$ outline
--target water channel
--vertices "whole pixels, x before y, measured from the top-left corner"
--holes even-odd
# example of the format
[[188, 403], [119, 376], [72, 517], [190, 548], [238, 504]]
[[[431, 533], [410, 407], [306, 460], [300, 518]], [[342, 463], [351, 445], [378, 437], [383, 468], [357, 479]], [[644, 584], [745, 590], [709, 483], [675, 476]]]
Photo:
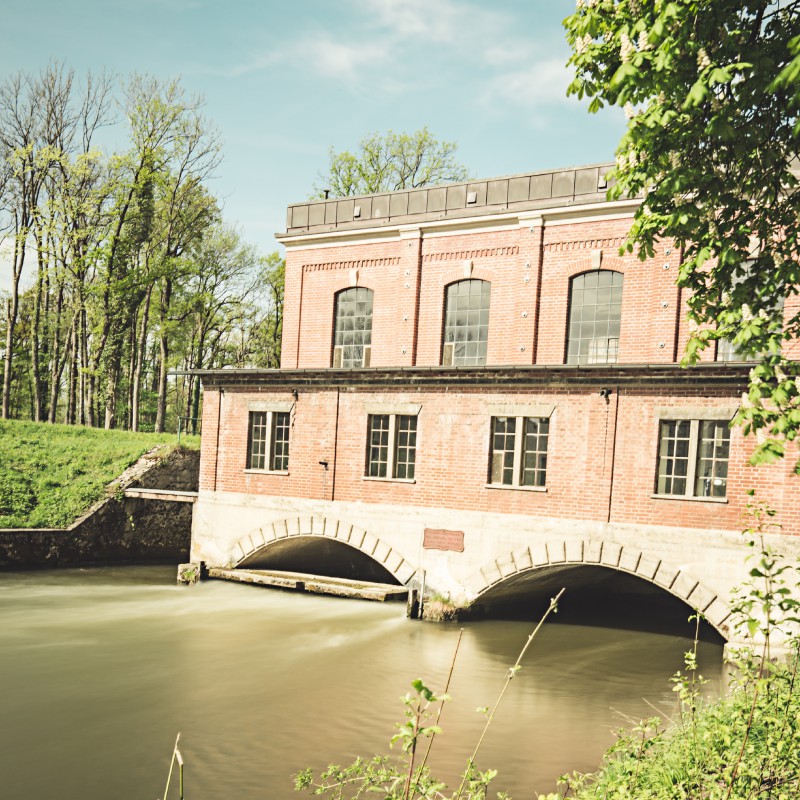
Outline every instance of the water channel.
[[[191, 587], [176, 586], [174, 567], [128, 567], [0, 574], [0, 795], [7, 800], [62, 800], [153, 799], [162, 795], [172, 746], [180, 730], [188, 800], [251, 800], [296, 797], [290, 776], [303, 767], [323, 768], [329, 763], [349, 763], [355, 756], [385, 751], [403, 710], [398, 699], [419, 676], [435, 689], [443, 686], [461, 625], [407, 621], [403, 606], [303, 595], [215, 581]], [[507, 789], [516, 800], [553, 790], [556, 777], [571, 770], [593, 770], [613, 738], [611, 731], [660, 710], [670, 715], [675, 702], [669, 681], [691, 643], [685, 636], [547, 622], [507, 693], [479, 757], [479, 766], [499, 769], [494, 790]], [[466, 623], [439, 737], [430, 756], [433, 772], [453, 781], [477, 741], [484, 719], [475, 709], [492, 703], [533, 624], [523, 621], [482, 620]], [[701, 642], [699, 660], [713, 692], [721, 680], [721, 645]]]

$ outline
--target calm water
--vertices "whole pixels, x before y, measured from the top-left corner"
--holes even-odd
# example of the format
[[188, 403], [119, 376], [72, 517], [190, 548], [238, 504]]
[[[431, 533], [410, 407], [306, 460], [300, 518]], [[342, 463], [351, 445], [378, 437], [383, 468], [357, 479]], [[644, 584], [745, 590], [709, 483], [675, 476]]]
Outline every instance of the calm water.
[[[398, 699], [418, 676], [437, 689], [445, 680], [460, 627], [407, 621], [402, 604], [378, 604], [301, 595], [212, 581], [189, 588], [174, 585], [175, 568], [139, 567], [0, 574], [0, 796], [5, 800], [104, 800], [116, 798], [153, 800], [162, 795], [175, 734], [181, 731], [188, 800], [296, 797], [289, 777], [303, 767], [349, 762], [358, 754], [384, 753], [402, 710]], [[554, 789], [554, 780], [565, 771], [594, 768], [612, 739], [611, 729], [675, 705], [668, 678], [679, 666], [690, 642], [682, 637], [547, 623], [509, 689], [479, 757], [479, 766], [498, 768], [495, 790], [508, 789], [517, 800]], [[483, 718], [474, 709], [492, 704], [532, 625], [524, 622], [483, 621], [466, 624], [442, 726], [430, 760], [435, 773], [451, 781], [462, 768], [480, 733]], [[705, 674], [720, 677], [722, 648], [707, 643], [700, 648]]]

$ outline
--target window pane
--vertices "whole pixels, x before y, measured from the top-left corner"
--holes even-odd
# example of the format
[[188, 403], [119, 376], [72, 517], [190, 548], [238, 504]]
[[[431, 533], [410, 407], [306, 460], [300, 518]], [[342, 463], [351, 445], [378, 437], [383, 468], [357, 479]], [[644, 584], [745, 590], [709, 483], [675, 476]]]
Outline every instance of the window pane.
[[490, 467], [491, 471], [490, 482], [494, 484], [513, 485], [513, 470], [516, 424], [516, 418], [510, 417], [492, 417], [492, 449], [490, 455]]
[[[455, 342], [452, 364], [457, 365], [483, 365], [486, 360], [486, 343], [488, 339], [488, 327], [491, 284], [487, 281], [475, 280], [465, 280], [447, 286], [445, 309], [445, 322], [443, 342]], [[470, 342], [470, 347], [461, 346]]]
[[396, 419], [396, 442], [394, 471], [397, 478], [413, 479], [415, 471], [416, 437], [417, 417], [412, 415], [398, 415]]
[[688, 473], [689, 455], [689, 441], [691, 426], [688, 420], [679, 421], [661, 421], [660, 426], [659, 459], [656, 490], [657, 494], [674, 495], [686, 495], [686, 481]]
[[575, 276], [571, 282], [567, 353], [567, 364], [594, 363], [616, 363], [618, 355], [618, 343], [620, 328], [623, 275], [617, 272], [602, 270]]
[[522, 471], [520, 483], [524, 486], [545, 486], [546, 479], [547, 445], [549, 433], [549, 418], [525, 418], [525, 438], [523, 444], [523, 450]]
[[249, 412], [248, 448], [247, 469], [265, 469], [265, 464], [268, 432], [267, 427], [267, 412]]
[[270, 469], [277, 471], [284, 471], [288, 470], [289, 451], [289, 439], [290, 417], [289, 412], [273, 412], [272, 439], [272, 456]]
[[367, 462], [366, 475], [372, 477], [387, 477], [389, 442], [389, 415], [370, 415], [368, 420], [367, 455]]
[[359, 287], [345, 290], [336, 295], [334, 330], [334, 347], [343, 347], [341, 367], [346, 368], [364, 367], [364, 347], [371, 344], [373, 293], [370, 289]]
[[726, 497], [726, 489], [729, 453], [729, 437], [730, 433], [728, 423], [721, 421], [701, 421], [699, 431], [696, 475], [694, 491], [695, 496]]

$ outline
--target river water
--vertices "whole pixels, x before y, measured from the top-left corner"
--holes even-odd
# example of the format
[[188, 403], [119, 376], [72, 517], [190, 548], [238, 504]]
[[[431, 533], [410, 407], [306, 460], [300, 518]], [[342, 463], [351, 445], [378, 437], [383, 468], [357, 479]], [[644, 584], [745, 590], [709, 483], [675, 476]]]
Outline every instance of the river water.
[[[478, 621], [462, 625], [407, 621], [403, 606], [326, 598], [213, 581], [190, 587], [176, 586], [173, 567], [128, 567], [0, 574], [0, 796], [5, 800], [151, 800], [162, 796], [174, 739], [180, 731], [188, 800], [247, 800], [297, 797], [290, 777], [302, 768], [350, 762], [356, 755], [389, 752], [388, 742], [403, 712], [399, 699], [418, 676], [434, 689], [443, 687], [461, 626], [464, 632], [450, 690], [430, 764], [435, 774], [451, 782], [463, 767], [480, 734], [484, 719], [475, 708], [492, 704], [533, 625], [528, 622]], [[504, 699], [479, 756], [478, 765], [500, 771], [492, 787], [509, 790], [516, 800], [553, 790], [556, 778], [567, 771], [594, 769], [613, 738], [610, 730], [659, 711], [675, 712], [669, 676], [678, 669], [691, 642], [685, 637], [546, 622]], [[721, 646], [700, 643], [700, 663], [715, 688], [721, 679]]]

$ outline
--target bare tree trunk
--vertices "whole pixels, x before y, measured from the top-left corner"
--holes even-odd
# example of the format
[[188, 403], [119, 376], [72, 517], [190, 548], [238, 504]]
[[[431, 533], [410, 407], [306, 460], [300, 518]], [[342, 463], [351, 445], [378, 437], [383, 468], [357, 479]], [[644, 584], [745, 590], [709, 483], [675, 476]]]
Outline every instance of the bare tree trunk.
[[19, 284], [25, 258], [26, 247], [23, 231], [27, 231], [27, 226], [20, 226], [17, 212], [15, 210], [15, 245], [12, 263], [12, 278], [11, 295], [7, 301], [6, 312], [6, 342], [4, 358], [4, 363], [2, 405], [2, 419], [9, 419], [12, 364], [15, 340], [14, 335], [19, 309]]
[[159, 341], [160, 349], [160, 354], [158, 378], [158, 389], [157, 410], [155, 426], [155, 432], [159, 433], [163, 433], [165, 429], [167, 384], [167, 368], [169, 353], [169, 346], [166, 335], [161, 334]]
[[48, 413], [48, 423], [55, 423], [62, 376], [67, 357], [67, 346], [64, 347], [64, 357], [62, 358], [61, 340], [60, 338], [63, 310], [64, 287], [60, 285], [56, 297], [56, 305], [52, 330], [50, 372], [50, 395]]
[[82, 296], [81, 300], [80, 323], [80, 363], [81, 367], [80, 374], [80, 408], [79, 421], [81, 425], [93, 425], [90, 420], [92, 401], [92, 380], [86, 371], [89, 367], [88, 344], [88, 323], [84, 300]]
[[161, 434], [165, 429], [167, 394], [167, 373], [169, 357], [169, 344], [166, 329], [171, 301], [172, 281], [169, 277], [164, 280], [164, 286], [161, 297], [161, 330], [159, 339], [160, 351], [160, 360], [158, 378], [158, 392], [155, 431]]
[[131, 428], [134, 432], [139, 430], [139, 413], [142, 377], [147, 340], [150, 302], [153, 288], [152, 283], [148, 288], [144, 302], [136, 352], [136, 364], [132, 382], [133, 388], [131, 407], [132, 411], [131, 418]]
[[76, 420], [78, 380], [78, 357], [77, 316], [73, 318], [70, 330], [67, 357], [69, 365], [67, 382], [68, 386], [67, 395], [67, 401], [64, 420], [66, 424], [74, 425]]

